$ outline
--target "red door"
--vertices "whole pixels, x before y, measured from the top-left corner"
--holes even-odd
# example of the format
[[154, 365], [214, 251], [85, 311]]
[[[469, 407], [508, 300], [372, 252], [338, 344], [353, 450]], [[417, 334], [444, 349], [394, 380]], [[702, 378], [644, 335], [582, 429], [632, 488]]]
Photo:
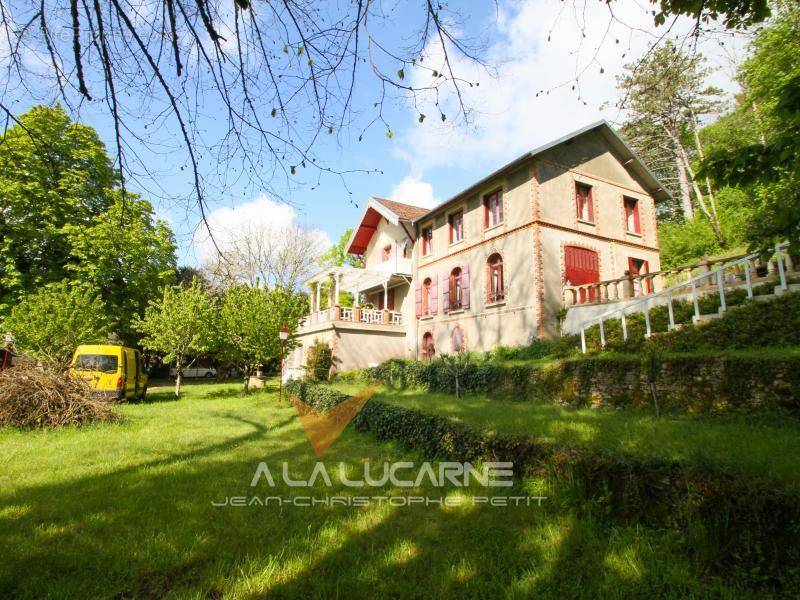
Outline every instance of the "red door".
[[[568, 285], [582, 285], [590, 283], [595, 283], [600, 281], [599, 272], [599, 260], [596, 252], [584, 248], [571, 246], [565, 246], [565, 280]], [[579, 302], [587, 302], [587, 295], [585, 290], [581, 290]], [[589, 289], [588, 300], [595, 301], [595, 289]]]

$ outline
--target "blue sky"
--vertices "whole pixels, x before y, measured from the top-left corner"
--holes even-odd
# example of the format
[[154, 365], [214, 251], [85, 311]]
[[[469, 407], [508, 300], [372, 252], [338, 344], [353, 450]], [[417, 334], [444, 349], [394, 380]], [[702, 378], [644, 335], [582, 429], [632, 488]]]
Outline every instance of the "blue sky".
[[[454, 119], [457, 111], [453, 94], [441, 98], [441, 105], [450, 118], [442, 124], [437, 109], [424, 99], [417, 109], [398, 101], [384, 112], [394, 135], [390, 140], [383, 125], [372, 126], [359, 143], [360, 127], [373, 116], [372, 104], [379, 94], [378, 84], [365, 68], [356, 88], [356, 106], [363, 112], [355, 127], [325, 137], [315, 150], [321, 161], [340, 170], [379, 171], [375, 173], [352, 173], [345, 178], [353, 200], [337, 176], [325, 176], [314, 190], [299, 177], [289, 189], [276, 179], [275, 190], [292, 206], [286, 207], [241, 176], [240, 164], [228, 165], [223, 175], [227, 181], [223, 193], [209, 186], [206, 199], [213, 212], [211, 222], [223, 232], [233, 230], [243, 223], [303, 222], [333, 241], [357, 221], [365, 201], [373, 194], [428, 207], [446, 199], [519, 154], [598, 119], [619, 120], [622, 116], [611, 106], [616, 98], [615, 77], [626, 63], [639, 56], [660, 32], [652, 27], [652, 16], [635, 2], [613, 2], [613, 17], [605, 3], [586, 0], [586, 4], [553, 0], [505, 0], [496, 6], [491, 2], [459, 2], [464, 35], [485, 40], [485, 57], [493, 68], [491, 73], [468, 61], [456, 59], [454, 67], [459, 75], [481, 86], [465, 89], [466, 104], [474, 111], [470, 125]], [[174, 133], [137, 120], [138, 132], [164, 146], [162, 153], [132, 142], [131, 149], [155, 176], [137, 179], [137, 190], [152, 200], [159, 215], [169, 221], [178, 238], [180, 263], [200, 265], [210, 248], [196, 232], [200, 215], [193, 204], [174, 200], [191, 194], [191, 179], [185, 155], [169, 142]], [[741, 57], [743, 42], [727, 40], [724, 47], [713, 41], [701, 43], [701, 49], [717, 69], [712, 82], [730, 92], [735, 88], [730, 79], [732, 61]], [[388, 20], [381, 34], [403, 44], [402, 33], [415, 29], [417, 13], [405, 2], [382, 2]], [[208, 139], [221, 135], [222, 107], [211, 96], [201, 99], [199, 133]], [[110, 120], [95, 106], [83, 104], [76, 117], [96, 128], [110, 149], [114, 146]], [[210, 181], [218, 178], [219, 164], [204, 155], [201, 168]], [[412, 71], [406, 79], [424, 85], [429, 74]], [[30, 98], [18, 97], [14, 106], [19, 111], [32, 102]], [[434, 63], [441, 50], [432, 44], [426, 53]], [[674, 32], [687, 31], [689, 22], [680, 23]], [[428, 116], [422, 124], [417, 121], [420, 110]]]

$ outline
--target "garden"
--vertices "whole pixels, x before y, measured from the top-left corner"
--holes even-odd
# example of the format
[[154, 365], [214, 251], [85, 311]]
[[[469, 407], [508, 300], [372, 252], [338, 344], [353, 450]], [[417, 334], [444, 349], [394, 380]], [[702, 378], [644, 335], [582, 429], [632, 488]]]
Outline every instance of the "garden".
[[[0, 541], [0, 594], [7, 597], [277, 597], [324, 596], [373, 597], [377, 595], [550, 597], [650, 595], [737, 596], [754, 589], [773, 589], [796, 576], [788, 562], [778, 574], [770, 569], [772, 546], [764, 546], [757, 571], [740, 572], [744, 558], [732, 562], [705, 532], [706, 522], [693, 516], [685, 530], [675, 529], [680, 513], [659, 523], [632, 515], [615, 514], [607, 503], [613, 489], [585, 491], [582, 483], [535, 471], [516, 477], [513, 488], [482, 488], [382, 487], [377, 495], [393, 498], [443, 495], [461, 501], [456, 506], [392, 506], [387, 502], [365, 506], [262, 506], [251, 497], [362, 496], [364, 491], [342, 486], [338, 463], [357, 473], [365, 461], [424, 461], [425, 453], [383, 436], [349, 427], [321, 459], [331, 473], [332, 487], [290, 488], [278, 480], [279, 464], [286, 462], [293, 479], [308, 478], [317, 460], [288, 401], [280, 402], [273, 386], [244, 395], [234, 384], [189, 384], [178, 401], [168, 388], [153, 389], [146, 403], [119, 406], [122, 422], [38, 431], [2, 430]], [[471, 504], [471, 498], [486, 496], [546, 496], [541, 506]], [[250, 485], [259, 462], [268, 463], [278, 485]], [[248, 498], [247, 506], [216, 506], [232, 496]], [[588, 440], [595, 434], [587, 428], [569, 435]], [[471, 401], [456, 416], [468, 423]], [[491, 427], [520, 433], [497, 420]], [[411, 407], [414, 399], [396, 398], [396, 403]], [[763, 494], [755, 500], [763, 508]]]

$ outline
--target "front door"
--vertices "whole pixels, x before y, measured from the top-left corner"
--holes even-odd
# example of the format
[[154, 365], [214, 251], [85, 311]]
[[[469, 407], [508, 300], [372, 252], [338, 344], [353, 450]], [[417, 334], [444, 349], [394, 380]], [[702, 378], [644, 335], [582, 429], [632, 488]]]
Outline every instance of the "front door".
[[[564, 250], [565, 254], [565, 284], [574, 286], [600, 282], [599, 269], [599, 259], [596, 252], [584, 248], [572, 246], [566, 246]], [[596, 293], [594, 289], [590, 288], [587, 295], [586, 290], [581, 290], [580, 295], [579, 302], [594, 301]]]

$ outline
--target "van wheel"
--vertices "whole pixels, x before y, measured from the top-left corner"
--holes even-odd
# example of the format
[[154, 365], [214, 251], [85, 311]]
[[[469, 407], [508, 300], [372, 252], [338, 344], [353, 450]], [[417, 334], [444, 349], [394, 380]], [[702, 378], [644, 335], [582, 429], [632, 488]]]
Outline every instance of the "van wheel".
[[205, 379], [211, 379], [214, 377], [213, 373], [209, 371], [210, 372], [206, 372], [204, 376]]

